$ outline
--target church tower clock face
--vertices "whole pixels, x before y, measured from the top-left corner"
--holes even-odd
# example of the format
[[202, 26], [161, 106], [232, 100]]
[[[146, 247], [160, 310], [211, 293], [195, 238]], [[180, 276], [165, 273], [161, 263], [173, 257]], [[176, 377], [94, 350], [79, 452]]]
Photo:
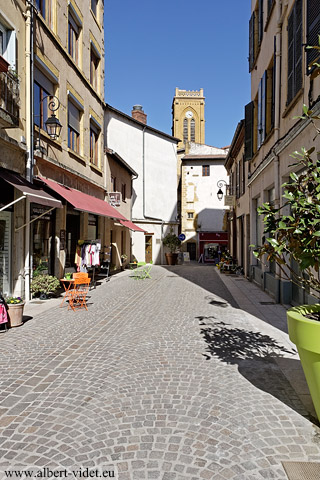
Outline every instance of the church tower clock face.
[[193, 114], [190, 110], [186, 112], [186, 118], [187, 118], [191, 119], [193, 116]]

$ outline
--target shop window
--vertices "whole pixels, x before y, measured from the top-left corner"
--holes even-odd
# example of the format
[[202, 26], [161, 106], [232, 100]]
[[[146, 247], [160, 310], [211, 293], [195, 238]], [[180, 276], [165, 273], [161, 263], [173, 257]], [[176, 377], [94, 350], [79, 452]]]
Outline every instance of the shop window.
[[208, 165], [203, 165], [202, 168], [202, 176], [210, 176], [210, 166]]
[[91, 122], [90, 125], [90, 162], [94, 165], [98, 167], [99, 167], [98, 145], [99, 143], [99, 132], [97, 128]]
[[98, 216], [91, 214], [89, 214], [88, 219], [88, 239], [93, 241], [93, 240], [97, 239], [98, 233]]
[[52, 230], [54, 223], [53, 219], [54, 217], [52, 211], [47, 212], [48, 209], [39, 205], [34, 204], [31, 208], [31, 219], [34, 219], [40, 215], [42, 215], [40, 219], [35, 220], [31, 225], [32, 251], [33, 271], [33, 275], [40, 274], [52, 274], [52, 264], [50, 254], [54, 255], [55, 248], [52, 248], [51, 242], [54, 241], [54, 235], [52, 235]]
[[0, 290], [3, 294], [10, 295], [11, 273], [11, 213], [7, 211], [2, 211], [0, 214]]
[[288, 65], [287, 88], [287, 106], [291, 102], [302, 87], [302, 10], [302, 0], [296, 0], [292, 10], [288, 18]]
[[80, 125], [81, 113], [79, 109], [70, 101], [68, 103], [68, 147], [72, 150], [79, 154], [80, 154]]
[[122, 201], [125, 202], [126, 200], [126, 184], [123, 183], [122, 186], [121, 190], [122, 196]]
[[76, 20], [74, 16], [69, 9], [68, 20], [68, 52], [72, 58], [75, 62], [75, 63], [79, 65], [79, 54], [80, 34], [82, 25], [81, 25], [79, 20]]

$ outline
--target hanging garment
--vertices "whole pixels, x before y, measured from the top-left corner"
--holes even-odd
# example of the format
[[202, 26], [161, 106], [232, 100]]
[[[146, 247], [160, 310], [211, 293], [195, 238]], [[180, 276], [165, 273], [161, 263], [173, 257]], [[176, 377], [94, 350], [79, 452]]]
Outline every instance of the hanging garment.
[[6, 308], [4, 304], [0, 304], [0, 324], [3, 324], [8, 322], [8, 318]]
[[93, 265], [100, 265], [100, 255], [101, 245], [100, 243], [96, 243], [93, 257]]

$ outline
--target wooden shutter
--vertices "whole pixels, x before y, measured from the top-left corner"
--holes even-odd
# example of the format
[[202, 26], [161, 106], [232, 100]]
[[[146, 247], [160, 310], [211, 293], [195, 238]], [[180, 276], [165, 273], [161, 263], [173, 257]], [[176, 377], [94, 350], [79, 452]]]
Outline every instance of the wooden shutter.
[[80, 111], [70, 102], [68, 102], [68, 125], [79, 134], [80, 132]]
[[[320, 33], [320, 15], [319, 0], [308, 0], [307, 5], [307, 45], [312, 46], [319, 46], [318, 37]], [[307, 66], [310, 67], [311, 63], [318, 59], [319, 55], [319, 50], [309, 49], [307, 51]], [[312, 69], [313, 68], [307, 68], [307, 73], [311, 73]]]
[[294, 96], [294, 8], [288, 18], [288, 65], [287, 88], [287, 104], [290, 103]]
[[266, 90], [267, 74], [266, 70], [259, 83], [258, 96], [258, 148], [261, 146], [265, 139], [266, 133]]
[[271, 130], [274, 126], [275, 122], [275, 106], [276, 86], [276, 50], [277, 46], [276, 41], [276, 35], [274, 38], [274, 50], [273, 61], [272, 80], [272, 91], [271, 110], [271, 123], [270, 121]]
[[294, 91], [294, 97], [302, 87], [302, 0], [296, 0], [295, 7], [295, 68]]
[[260, 45], [262, 41], [264, 28], [263, 21], [263, 0], [259, 0], [259, 2], [258, 9], [259, 7], [258, 16], [259, 14], [258, 23], [259, 21], [258, 28], [258, 37], [259, 45]]
[[254, 103], [253, 101], [251, 102], [245, 106], [245, 159], [246, 161], [251, 159], [253, 155], [253, 134], [254, 112]]
[[249, 73], [252, 70], [254, 62], [254, 33], [255, 17], [255, 13], [253, 12], [249, 22]]

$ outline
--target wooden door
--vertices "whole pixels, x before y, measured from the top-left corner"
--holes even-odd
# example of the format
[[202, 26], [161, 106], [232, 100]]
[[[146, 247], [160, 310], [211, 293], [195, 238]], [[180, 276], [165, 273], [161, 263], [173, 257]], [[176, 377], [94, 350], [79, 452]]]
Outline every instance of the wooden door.
[[145, 238], [145, 259], [146, 263], [150, 263], [152, 260], [152, 236], [148, 235], [146, 235]]

